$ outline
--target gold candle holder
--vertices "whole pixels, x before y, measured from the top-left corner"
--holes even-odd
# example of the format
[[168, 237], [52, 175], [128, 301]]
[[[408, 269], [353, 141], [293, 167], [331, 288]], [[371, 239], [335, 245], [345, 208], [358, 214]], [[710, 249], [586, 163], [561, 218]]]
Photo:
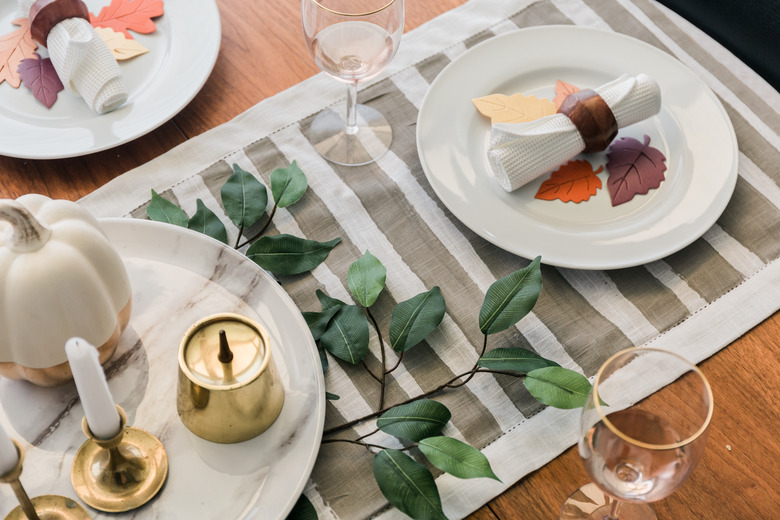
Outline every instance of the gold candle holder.
[[167, 477], [168, 467], [167, 455], [161, 442], [150, 433], [138, 428], [127, 426], [127, 418], [123, 409], [117, 405], [120, 418], [120, 432], [112, 439], [98, 439], [92, 434], [85, 417], [82, 422], [82, 428], [88, 439], [81, 447], [75, 457], [71, 474], [72, 484], [77, 495], [88, 505], [98, 510], [108, 512], [123, 512], [138, 508], [148, 502], [160, 491]]
[[44, 495], [30, 499], [23, 487], [20, 480], [23, 465], [24, 451], [20, 443], [12, 439], [19, 455], [17, 465], [9, 472], [0, 476], [0, 482], [7, 483], [11, 486], [20, 504], [6, 516], [4, 520], [89, 520], [90, 517], [84, 508], [73, 500], [59, 495]]

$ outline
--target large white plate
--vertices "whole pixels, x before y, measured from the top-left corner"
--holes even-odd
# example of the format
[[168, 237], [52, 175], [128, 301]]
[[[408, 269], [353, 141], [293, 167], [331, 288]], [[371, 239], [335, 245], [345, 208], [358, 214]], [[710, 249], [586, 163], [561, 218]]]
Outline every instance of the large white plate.
[[[734, 130], [724, 108], [708, 87], [682, 63], [655, 47], [625, 35], [575, 26], [540, 26], [497, 36], [472, 48], [449, 64], [433, 82], [420, 108], [417, 125], [417, 144], [423, 169], [436, 194], [459, 220], [485, 239], [511, 252], [530, 259], [540, 254], [545, 264], [582, 269], [610, 269], [638, 265], [667, 256], [696, 240], [717, 220], [731, 197], [737, 178], [737, 146]], [[604, 187], [588, 201], [579, 204], [538, 200], [533, 197], [548, 174], [511, 193], [505, 192], [491, 175], [486, 154], [490, 130], [489, 120], [478, 113], [470, 100], [495, 93], [512, 94], [519, 93], [552, 99], [557, 79], [585, 88], [596, 87], [625, 73], [635, 74], [644, 72], [657, 80], [662, 90], [662, 109], [658, 115], [619, 131], [618, 138], [651, 136], [651, 144], [667, 156], [666, 179], [659, 188], [613, 209], [606, 187], [606, 171], [600, 175]], [[607, 161], [604, 153], [587, 156], [595, 169]]]
[[[142, 510], [119, 514], [103, 514], [90, 510], [95, 519], [158, 518], [185, 520], [200, 518], [244, 519], [274, 519], [286, 517], [302, 492], [319, 451], [325, 412], [324, 380], [317, 350], [304, 318], [278, 283], [243, 255], [206, 236], [171, 225], [131, 219], [105, 219], [100, 223], [124, 260], [133, 288], [133, 311], [129, 325], [107, 367], [111, 392], [116, 402], [127, 411], [129, 423], [159, 436], [169, 457], [169, 477], [160, 494]], [[285, 388], [285, 402], [279, 418], [266, 432], [247, 442], [224, 445], [207, 442], [190, 433], [179, 419], [176, 410], [177, 356], [179, 345], [188, 327], [199, 319], [218, 312], [236, 312], [258, 321], [269, 334], [272, 354]], [[75, 498], [70, 481], [70, 468], [74, 454], [85, 439], [79, 428], [83, 412], [73, 382], [58, 388], [39, 388], [24, 382], [0, 379], [0, 419], [11, 436], [30, 444], [25, 455], [24, 485], [30, 495], [58, 494]], [[9, 486], [0, 486], [0, 518], [16, 504]]]
[[[33, 159], [50, 159], [80, 156], [100, 151], [128, 142], [153, 130], [169, 120], [191, 101], [205, 83], [215, 64], [220, 45], [221, 31], [219, 13], [215, 0], [164, 0], [164, 16], [154, 19], [158, 29], [150, 34], [131, 33], [135, 39], [149, 49], [148, 53], [120, 63], [123, 81], [129, 93], [129, 99], [123, 107], [103, 115], [95, 114], [81, 98], [64, 91], [50, 110], [38, 102], [24, 85], [16, 90], [5, 82], [0, 85], [0, 155]], [[0, 0], [0, 34], [6, 34], [17, 28], [10, 23], [22, 16], [16, 0]], [[92, 13], [98, 14], [101, 8], [109, 4], [110, 0], [85, 0]], [[46, 49], [39, 47], [38, 51], [44, 58], [48, 55]]]

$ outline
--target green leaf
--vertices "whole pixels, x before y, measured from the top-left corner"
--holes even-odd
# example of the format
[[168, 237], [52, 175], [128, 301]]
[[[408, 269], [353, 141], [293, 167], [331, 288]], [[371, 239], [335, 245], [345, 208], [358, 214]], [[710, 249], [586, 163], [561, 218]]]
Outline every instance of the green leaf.
[[542, 403], [559, 409], [569, 409], [583, 407], [591, 388], [590, 382], [583, 375], [568, 369], [560, 367], [544, 367], [529, 372], [524, 379], [524, 385], [532, 396]]
[[303, 273], [312, 270], [325, 260], [331, 250], [340, 242], [341, 237], [327, 242], [320, 242], [299, 238], [291, 235], [283, 234], [281, 235], [262, 237], [250, 246], [246, 253], [247, 257], [265, 269], [274, 273], [284, 275], [293, 275]]
[[350, 265], [348, 272], [348, 285], [352, 294], [358, 302], [365, 307], [369, 307], [374, 304], [379, 295], [385, 286], [386, 276], [386, 267], [367, 250], [362, 257]]
[[331, 297], [326, 294], [319, 289], [316, 290], [316, 295], [321, 304], [323, 312], [333, 307], [339, 307], [347, 305], [346, 303], [340, 300]]
[[500, 481], [493, 471], [487, 458], [477, 449], [456, 439], [443, 436], [422, 439], [417, 446], [434, 466], [461, 479], [485, 477]]
[[320, 359], [323, 372], [324, 373], [325, 373], [328, 367], [328, 361], [325, 349], [318, 344], [318, 351]]
[[389, 337], [392, 348], [397, 352], [403, 352], [415, 346], [425, 339], [441, 322], [445, 314], [446, 308], [445, 302], [439, 287], [434, 287], [430, 290], [417, 295], [410, 299], [398, 304], [393, 311], [389, 328]]
[[222, 202], [226, 213], [232, 223], [241, 228], [248, 227], [254, 224], [264, 215], [268, 202], [267, 188], [250, 173], [240, 168], [237, 164], [233, 164], [233, 172], [221, 189]]
[[356, 306], [350, 304], [341, 306], [320, 338], [320, 343], [326, 350], [339, 359], [354, 365], [363, 362], [369, 350], [369, 329], [366, 315]]
[[436, 401], [424, 399], [391, 408], [377, 419], [376, 426], [384, 432], [394, 436], [416, 442], [428, 437], [439, 435], [451, 417], [449, 409], [444, 405]]
[[536, 257], [527, 267], [517, 271], [493, 283], [488, 290], [479, 315], [479, 321], [480, 331], [486, 334], [490, 334], [502, 331], [514, 325], [522, 318], [529, 313], [537, 301], [542, 285], [542, 277], [540, 267], [540, 257]]
[[188, 217], [184, 211], [175, 204], [160, 196], [152, 189], [151, 191], [152, 195], [151, 200], [146, 210], [146, 214], [151, 220], [168, 223], [182, 227], [188, 227]]
[[499, 370], [514, 371], [526, 373], [536, 369], [551, 366], [561, 366], [555, 362], [542, 357], [535, 353], [526, 349], [520, 348], [497, 348], [483, 355], [478, 361], [479, 366], [494, 370]]
[[188, 228], [197, 231], [227, 244], [227, 233], [224, 225], [218, 216], [204, 204], [201, 199], [197, 199], [197, 210], [188, 223]]
[[385, 449], [375, 455], [372, 466], [375, 479], [381, 491], [389, 503], [407, 515], [417, 520], [436, 520], [447, 519], [442, 510], [441, 501], [433, 476], [427, 468], [399, 450]]
[[271, 182], [271, 188], [274, 199], [278, 207], [283, 208], [291, 205], [298, 201], [304, 194], [308, 186], [307, 178], [294, 159], [288, 168], [281, 169], [277, 169], [273, 171], [270, 178]]
[[339, 308], [338, 306], [333, 306], [321, 312], [301, 312], [310, 330], [315, 341], [319, 340], [329, 324], [334, 315], [338, 312]]
[[302, 494], [286, 518], [286, 520], [317, 520], [318, 517], [315, 508], [306, 496]]
[[341, 397], [337, 395], [329, 392], [326, 392], [326, 399], [329, 400], [339, 400], [340, 398]]

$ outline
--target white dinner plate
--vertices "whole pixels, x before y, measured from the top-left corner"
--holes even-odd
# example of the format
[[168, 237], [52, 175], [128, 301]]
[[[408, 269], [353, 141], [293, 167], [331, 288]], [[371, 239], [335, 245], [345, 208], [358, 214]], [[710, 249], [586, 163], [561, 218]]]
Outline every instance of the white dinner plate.
[[[80, 156], [118, 146], [150, 132], [170, 119], [192, 100], [207, 80], [216, 61], [220, 45], [221, 31], [219, 12], [215, 0], [164, 0], [164, 15], [154, 19], [158, 30], [149, 34], [131, 33], [135, 39], [151, 51], [145, 54], [119, 63], [124, 84], [130, 95], [125, 105], [102, 116], [92, 111], [80, 97], [61, 90], [55, 104], [49, 109], [35, 99], [30, 90], [23, 85], [16, 89], [6, 82], [0, 83], [0, 155], [33, 159], [50, 159]], [[22, 16], [16, 0], [0, 0], [0, 36], [19, 28], [10, 22]], [[97, 14], [110, 0], [85, 0], [90, 12]], [[48, 56], [46, 49], [39, 46], [37, 52], [43, 57]]]
[[[157, 435], [168, 452], [169, 476], [160, 494], [141, 510], [109, 515], [90, 510], [95, 520], [116, 520], [136, 518], [163, 518], [167, 520], [213, 519], [272, 520], [285, 517], [300, 496], [313, 468], [320, 446], [325, 414], [324, 376], [315, 343], [299, 310], [278, 283], [244, 255], [204, 235], [168, 224], [134, 219], [100, 219], [104, 230], [126, 265], [133, 291], [133, 307], [130, 321], [112, 358], [105, 364], [113, 399], [127, 411], [128, 423]], [[199, 438], [187, 430], [177, 415], [176, 396], [179, 345], [189, 326], [203, 318], [221, 312], [235, 312], [257, 321], [268, 333], [272, 356], [285, 389], [285, 401], [279, 417], [269, 429], [252, 440], [235, 444], [215, 444]], [[0, 418], [10, 435], [26, 442], [24, 485], [30, 495], [57, 494], [75, 498], [69, 473], [73, 456], [85, 438], [80, 428], [83, 413], [73, 382], [56, 388], [39, 388], [28, 383], [0, 378]], [[10, 486], [0, 486], [0, 519], [16, 504]]]
[[[662, 258], [685, 247], [706, 232], [722, 213], [732, 195], [737, 179], [737, 143], [732, 124], [719, 100], [693, 72], [670, 55], [646, 43], [622, 34], [574, 26], [539, 26], [496, 36], [470, 49], [450, 63], [432, 83], [421, 106], [417, 123], [417, 143], [422, 167], [436, 194], [455, 216], [476, 233], [505, 250], [530, 259], [540, 254], [545, 264], [582, 269], [612, 269], [638, 265]], [[557, 79], [584, 88], [595, 88], [623, 74], [647, 73], [658, 81], [663, 96], [660, 114], [619, 131], [618, 137], [633, 137], [642, 142], [644, 135], [650, 135], [650, 145], [660, 150], [667, 158], [666, 180], [656, 189], [613, 208], [606, 186], [607, 171], [600, 174], [603, 186], [593, 198], [578, 204], [534, 199], [540, 184], [550, 176], [546, 174], [512, 193], [504, 191], [492, 175], [487, 158], [491, 122], [476, 111], [471, 99], [497, 93], [534, 95], [552, 100]], [[606, 152], [585, 156], [595, 168], [606, 164]]]

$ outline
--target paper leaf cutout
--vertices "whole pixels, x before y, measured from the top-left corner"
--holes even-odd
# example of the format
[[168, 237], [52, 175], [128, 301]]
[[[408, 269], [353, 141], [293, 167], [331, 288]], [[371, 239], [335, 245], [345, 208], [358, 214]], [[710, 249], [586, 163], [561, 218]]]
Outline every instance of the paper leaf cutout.
[[555, 86], [555, 96], [553, 100], [556, 110], [560, 108], [561, 105], [567, 96], [571, 94], [580, 90], [577, 86], [558, 80]]
[[18, 67], [18, 72], [21, 79], [25, 86], [31, 90], [35, 98], [45, 105], [47, 108], [51, 108], [58, 96], [58, 92], [62, 91], [64, 87], [54, 68], [53, 64], [49, 58], [41, 59], [37, 53], [34, 53], [35, 58], [29, 58], [22, 60]]
[[150, 19], [163, 15], [163, 0], [112, 0], [109, 6], [103, 8], [97, 16], [90, 12], [90, 23], [95, 27], [109, 28], [122, 33], [128, 39], [134, 39], [128, 30], [132, 30], [139, 33], [150, 33], [156, 31], [156, 24]]
[[607, 154], [608, 160], [606, 167], [609, 172], [607, 183], [613, 206], [628, 202], [637, 194], [646, 194], [651, 189], [658, 188], [661, 182], [665, 179], [664, 172], [667, 168], [665, 163], [666, 157], [657, 149], [649, 146], [650, 136], [644, 135], [644, 144], [633, 138], [626, 137], [613, 141]]
[[109, 49], [116, 60], [120, 61], [127, 60], [142, 54], [149, 52], [150, 50], [134, 39], [127, 39], [123, 33], [117, 32], [110, 28], [96, 27], [95, 30]]
[[556, 113], [556, 107], [550, 100], [537, 97], [533, 95], [527, 96], [520, 94], [509, 96], [501, 94], [495, 94], [484, 97], [476, 98], [472, 100], [478, 111], [491, 119], [491, 123], [516, 123], [533, 121], [542, 117]]
[[35, 58], [34, 50], [38, 47], [31, 37], [29, 22], [26, 18], [18, 18], [11, 23], [20, 27], [20, 28], [0, 37], [0, 83], [7, 81], [13, 88], [18, 88], [21, 83], [21, 78], [17, 70], [22, 60]]
[[553, 200], [558, 199], [564, 202], [573, 202], [578, 203], [587, 200], [602, 187], [601, 179], [596, 175], [603, 170], [603, 166], [594, 172], [592, 166], [587, 160], [575, 160], [568, 162], [552, 173], [550, 178], [542, 183], [534, 198], [545, 200]]

